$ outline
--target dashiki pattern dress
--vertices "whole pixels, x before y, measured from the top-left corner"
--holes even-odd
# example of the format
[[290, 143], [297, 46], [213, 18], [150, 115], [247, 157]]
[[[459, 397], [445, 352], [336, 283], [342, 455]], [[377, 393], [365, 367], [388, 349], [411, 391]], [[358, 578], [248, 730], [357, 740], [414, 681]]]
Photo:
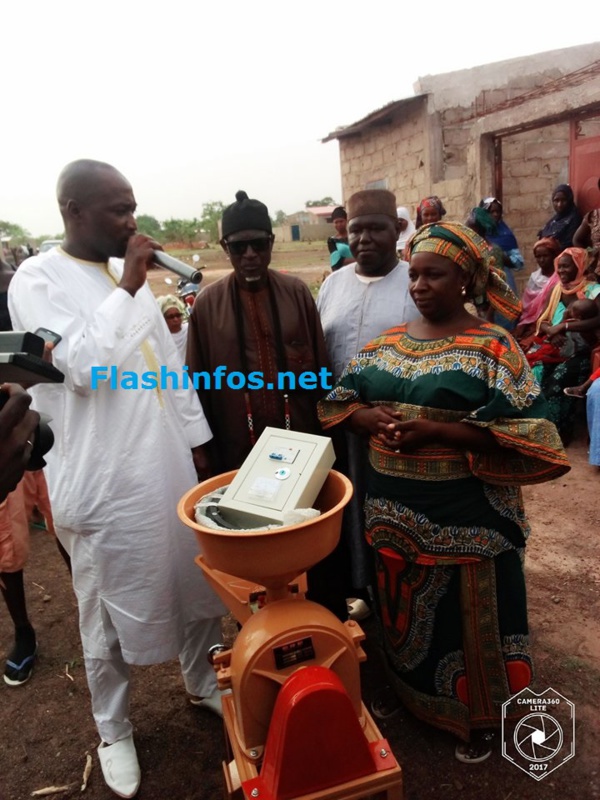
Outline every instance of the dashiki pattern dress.
[[472, 729], [498, 726], [503, 702], [530, 683], [532, 672], [528, 635], [523, 557], [529, 527], [524, 513], [520, 485], [552, 480], [570, 469], [554, 424], [547, 422], [545, 401], [520, 349], [506, 331], [490, 322], [474, 326], [459, 335], [437, 340], [417, 340], [407, 334], [405, 325], [391, 329], [368, 344], [345, 369], [337, 385], [320, 404], [319, 413], [324, 428], [339, 424], [358, 409], [382, 403], [402, 413], [402, 420], [425, 418], [437, 421], [462, 421], [488, 429], [503, 448], [490, 453], [467, 452], [431, 444], [410, 454], [397, 453], [373, 436], [369, 442], [368, 492], [365, 507], [367, 540], [375, 553], [380, 623], [390, 681], [407, 707], [420, 718], [467, 740]]

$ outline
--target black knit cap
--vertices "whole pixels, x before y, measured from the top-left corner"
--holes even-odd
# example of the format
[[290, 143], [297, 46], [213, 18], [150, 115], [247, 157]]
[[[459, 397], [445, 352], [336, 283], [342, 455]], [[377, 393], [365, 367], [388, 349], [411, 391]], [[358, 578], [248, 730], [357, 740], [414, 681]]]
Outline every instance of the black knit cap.
[[272, 234], [272, 225], [267, 206], [258, 200], [249, 198], [245, 191], [241, 190], [236, 193], [236, 201], [224, 210], [222, 220], [222, 238], [243, 230], [263, 230]]

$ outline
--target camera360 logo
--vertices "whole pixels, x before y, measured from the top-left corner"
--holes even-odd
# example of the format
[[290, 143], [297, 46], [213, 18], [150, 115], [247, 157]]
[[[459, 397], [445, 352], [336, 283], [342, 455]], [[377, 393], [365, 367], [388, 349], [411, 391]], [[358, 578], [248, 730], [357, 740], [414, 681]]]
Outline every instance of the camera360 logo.
[[[502, 705], [502, 755], [539, 782], [575, 755], [575, 705], [551, 687], [538, 694], [526, 688]], [[513, 725], [507, 726], [505, 720], [519, 718], [513, 729]]]

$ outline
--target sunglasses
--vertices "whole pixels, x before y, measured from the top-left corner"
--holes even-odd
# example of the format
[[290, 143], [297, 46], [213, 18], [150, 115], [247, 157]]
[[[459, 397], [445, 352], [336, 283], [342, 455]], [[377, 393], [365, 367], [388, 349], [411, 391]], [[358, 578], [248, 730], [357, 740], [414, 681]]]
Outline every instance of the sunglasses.
[[244, 254], [249, 246], [256, 253], [262, 253], [267, 251], [271, 245], [272, 239], [271, 237], [261, 237], [253, 239], [233, 241], [226, 241], [225, 243], [229, 252], [233, 255], [240, 256]]

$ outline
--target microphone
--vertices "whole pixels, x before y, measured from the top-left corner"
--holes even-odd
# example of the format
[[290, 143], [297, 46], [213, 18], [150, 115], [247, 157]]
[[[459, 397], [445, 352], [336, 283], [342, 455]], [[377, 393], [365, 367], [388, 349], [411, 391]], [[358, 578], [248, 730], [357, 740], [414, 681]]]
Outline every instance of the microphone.
[[165, 268], [171, 271], [190, 282], [197, 284], [201, 282], [203, 277], [201, 271], [173, 257], [162, 251], [154, 250], [154, 260], [157, 265]]

